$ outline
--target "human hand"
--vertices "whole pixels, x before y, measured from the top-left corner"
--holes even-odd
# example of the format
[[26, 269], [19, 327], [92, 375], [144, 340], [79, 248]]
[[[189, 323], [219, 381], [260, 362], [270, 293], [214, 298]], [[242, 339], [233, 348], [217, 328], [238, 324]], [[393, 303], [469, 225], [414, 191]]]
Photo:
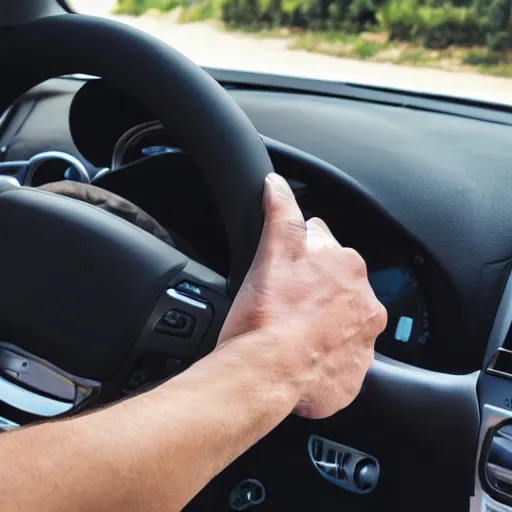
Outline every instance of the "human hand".
[[324, 222], [316, 217], [306, 222], [286, 181], [275, 173], [267, 177], [264, 194], [265, 222], [257, 254], [224, 324], [219, 341], [219, 347], [230, 343], [243, 342], [247, 334], [258, 333], [259, 350], [278, 352], [276, 371], [288, 376], [293, 380], [298, 399], [294, 412], [306, 418], [321, 418], [329, 416], [349, 405], [359, 393], [362, 383], [373, 358], [375, 339], [384, 330], [387, 320], [386, 310], [375, 296], [368, 280], [365, 262], [355, 250], [340, 246]]

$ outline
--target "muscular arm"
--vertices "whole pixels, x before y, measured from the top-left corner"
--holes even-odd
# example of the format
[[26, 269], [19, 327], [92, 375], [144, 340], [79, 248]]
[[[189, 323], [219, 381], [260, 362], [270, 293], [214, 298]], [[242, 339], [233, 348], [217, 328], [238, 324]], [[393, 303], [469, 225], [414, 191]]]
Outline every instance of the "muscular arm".
[[154, 510], [179, 510], [220, 471], [293, 412], [309, 418], [326, 417], [347, 406], [356, 396], [372, 359], [375, 338], [384, 328], [387, 315], [369, 287], [364, 263], [354, 250], [340, 247], [323, 222], [315, 218], [305, 223], [291, 192], [284, 181], [273, 176], [265, 188], [265, 225], [256, 257], [223, 327], [217, 350], [182, 374], [156, 389], [103, 410], [77, 418], [28, 428], [0, 436], [0, 511], [19, 512], [100, 511], [147, 512]]

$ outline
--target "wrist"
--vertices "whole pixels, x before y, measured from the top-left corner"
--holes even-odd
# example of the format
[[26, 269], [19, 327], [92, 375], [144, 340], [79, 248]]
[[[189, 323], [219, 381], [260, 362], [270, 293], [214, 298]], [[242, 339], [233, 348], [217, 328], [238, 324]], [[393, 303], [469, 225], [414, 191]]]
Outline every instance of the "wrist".
[[245, 374], [258, 381], [260, 386], [267, 386], [272, 388], [276, 394], [280, 394], [290, 404], [291, 410], [295, 408], [301, 396], [300, 361], [296, 354], [290, 352], [289, 344], [282, 343], [283, 337], [280, 333], [269, 330], [259, 330], [234, 337], [223, 342], [211, 356], [222, 356], [238, 362]]

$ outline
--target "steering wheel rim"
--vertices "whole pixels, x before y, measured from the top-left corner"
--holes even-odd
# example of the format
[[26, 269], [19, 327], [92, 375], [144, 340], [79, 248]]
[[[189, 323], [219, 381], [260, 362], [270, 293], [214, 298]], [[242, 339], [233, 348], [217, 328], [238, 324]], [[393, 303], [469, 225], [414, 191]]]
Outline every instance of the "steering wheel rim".
[[156, 38], [131, 27], [106, 19], [81, 15], [66, 14], [38, 20], [17, 28], [7, 35], [0, 48], [0, 62], [5, 75], [10, 78], [3, 90], [1, 110], [6, 108], [25, 91], [47, 79], [75, 73], [82, 73], [101, 77], [139, 100], [159, 119], [180, 145], [198, 163], [210, 185], [224, 222], [230, 249], [230, 273], [228, 281], [228, 293], [232, 298], [236, 294], [254, 257], [263, 224], [261, 201], [264, 179], [273, 169], [269, 156], [260, 136], [246, 115], [223, 88], [209, 75], [181, 54]]
[[228, 281], [141, 229], [109, 213], [76, 200], [27, 187], [0, 186], [0, 238], [4, 245], [0, 262], [9, 272], [0, 295], [0, 413], [23, 423], [58, 414], [70, 414], [90, 405], [109, 402], [143, 384], [132, 380], [134, 372], [148, 354], [156, 354], [167, 366], [158, 369], [146, 382], [154, 382], [178, 372], [213, 349], [233, 297], [238, 290], [253, 259], [264, 223], [261, 200], [265, 176], [274, 170], [264, 143], [249, 119], [217, 82], [185, 57], [152, 36], [116, 22], [79, 15], [65, 15], [38, 20], [12, 30], [1, 43], [0, 56], [3, 72], [11, 78], [3, 90], [0, 112], [30, 88], [47, 79], [79, 72], [102, 77], [146, 106], [204, 171], [223, 219], [230, 248], [230, 273]]

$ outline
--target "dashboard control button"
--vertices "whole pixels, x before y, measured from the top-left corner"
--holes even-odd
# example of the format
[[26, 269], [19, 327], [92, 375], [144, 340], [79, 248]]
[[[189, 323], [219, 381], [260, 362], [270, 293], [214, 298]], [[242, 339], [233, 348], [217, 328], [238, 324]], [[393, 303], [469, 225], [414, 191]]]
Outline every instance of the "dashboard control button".
[[351, 454], [347, 452], [339, 452], [337, 455], [337, 479], [343, 480], [348, 478], [347, 471], [346, 473], [345, 468], [349, 463], [351, 459]]
[[159, 333], [180, 338], [187, 338], [191, 337], [195, 329], [197, 322], [196, 318], [178, 309], [172, 309], [164, 314], [156, 324], [154, 330]]
[[312, 444], [312, 453], [313, 457], [317, 460], [320, 460], [322, 456], [323, 448], [323, 442], [319, 439], [314, 439], [313, 443]]
[[188, 315], [187, 315], [182, 312], [178, 310], [172, 310], [164, 315], [163, 319], [169, 326], [181, 329], [186, 327], [189, 319]]
[[264, 502], [266, 495], [266, 490], [259, 480], [249, 479], [238, 484], [231, 492], [229, 498], [229, 503], [232, 510], [237, 511], [242, 511], [257, 506]]
[[177, 288], [177, 290], [187, 295], [192, 296], [198, 298], [202, 298], [202, 292], [199, 286], [196, 285], [192, 283], [188, 282], [184, 282], [180, 283]]
[[356, 467], [354, 473], [354, 482], [359, 489], [363, 491], [375, 486], [378, 478], [377, 468], [372, 460], [368, 459], [359, 462]]
[[366, 494], [372, 491], [377, 484], [379, 476], [380, 470], [378, 461], [373, 457], [354, 448], [340, 444], [318, 436], [314, 435], [309, 437], [308, 449], [310, 458], [318, 472], [328, 481], [346, 490], [360, 494]]

